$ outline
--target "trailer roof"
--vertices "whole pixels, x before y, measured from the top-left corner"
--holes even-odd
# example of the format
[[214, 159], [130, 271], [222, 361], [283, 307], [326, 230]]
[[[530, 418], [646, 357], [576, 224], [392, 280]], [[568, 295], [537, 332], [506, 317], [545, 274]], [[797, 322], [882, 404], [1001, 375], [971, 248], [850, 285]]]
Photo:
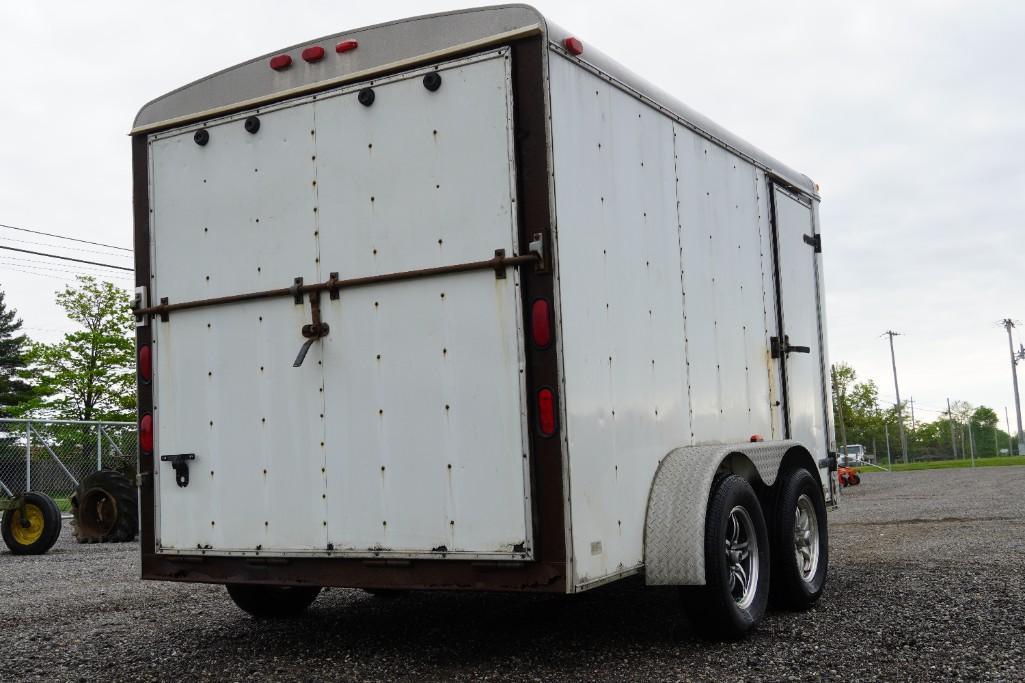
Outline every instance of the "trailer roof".
[[[571, 55], [562, 44], [571, 34], [528, 5], [516, 4], [469, 9], [409, 18], [333, 34], [267, 54], [207, 76], [157, 98], [144, 105], [135, 118], [132, 133], [140, 133], [195, 121], [343, 83], [365, 80], [377, 74], [436, 59], [448, 53], [461, 52], [530, 35], [544, 35], [551, 48], [611, 78], [614, 82], [713, 142], [728, 149], [811, 196], [817, 197], [817, 187], [811, 179], [787, 166], [630, 71], [587, 43], [581, 55]], [[303, 48], [322, 46], [329, 57], [309, 64], [300, 57]], [[290, 55], [293, 65], [283, 70], [272, 70], [268, 60], [277, 55]], [[359, 47], [334, 55], [337, 43], [354, 39]]]

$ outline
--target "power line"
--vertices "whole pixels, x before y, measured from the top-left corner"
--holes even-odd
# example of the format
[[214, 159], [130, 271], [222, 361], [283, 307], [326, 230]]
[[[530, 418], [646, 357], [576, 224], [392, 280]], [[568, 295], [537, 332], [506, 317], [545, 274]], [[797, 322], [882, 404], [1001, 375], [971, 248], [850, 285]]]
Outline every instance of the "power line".
[[62, 239], [88, 244], [126, 251], [132, 251], [132, 249], [118, 246], [112, 245], [55, 234], [4, 224], [0, 224], [0, 228], [4, 228]]
[[96, 249], [90, 249], [43, 242], [36, 240], [14, 238], [5, 235], [1, 235], [0, 240], [6, 241], [54, 248], [83, 253], [97, 254], [121, 258], [131, 258], [131, 253], [113, 253]]
[[48, 253], [35, 251], [0, 245], [0, 249], [13, 251], [52, 258], [74, 262], [105, 267], [125, 271], [134, 272], [133, 268], [80, 259]]
[[[50, 262], [37, 259], [27, 258], [19, 258], [14, 256], [0, 255], [0, 263], [22, 267], [41, 268], [39, 269], [54, 270], [77, 274], [98, 274], [108, 275], [110, 274], [96, 267], [72, 266], [69, 264], [55, 264]], [[126, 275], [117, 275], [117, 277], [130, 278], [133, 276]]]
[[[46, 278], [49, 280], [55, 280], [59, 282], [68, 282], [69, 278], [62, 276], [49, 273], [40, 273], [36, 271], [25, 271], [19, 268], [16, 268], [12, 266], [5, 266], [3, 270], [11, 271], [18, 273], [23, 273], [26, 275], [34, 275], [38, 278]], [[115, 278], [118, 276], [108, 275], [106, 279]], [[106, 278], [100, 277], [101, 281]]]

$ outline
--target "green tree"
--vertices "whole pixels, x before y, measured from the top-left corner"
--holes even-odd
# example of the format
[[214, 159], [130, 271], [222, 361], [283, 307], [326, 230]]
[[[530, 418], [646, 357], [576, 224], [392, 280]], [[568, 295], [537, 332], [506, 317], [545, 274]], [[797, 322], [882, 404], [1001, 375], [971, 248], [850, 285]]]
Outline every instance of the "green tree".
[[8, 309], [5, 300], [5, 293], [0, 289], [0, 417], [10, 417], [14, 412], [13, 407], [30, 400], [33, 388], [22, 378], [26, 365], [27, 337], [20, 333], [22, 322], [15, 309]]
[[63, 340], [54, 344], [32, 343], [29, 358], [40, 379], [40, 392], [31, 407], [62, 418], [83, 420], [118, 419], [133, 419], [136, 401], [135, 390], [134, 324], [128, 292], [107, 282], [101, 282], [89, 276], [78, 276], [76, 287], [67, 287], [56, 295], [57, 302], [81, 329], [65, 334]]

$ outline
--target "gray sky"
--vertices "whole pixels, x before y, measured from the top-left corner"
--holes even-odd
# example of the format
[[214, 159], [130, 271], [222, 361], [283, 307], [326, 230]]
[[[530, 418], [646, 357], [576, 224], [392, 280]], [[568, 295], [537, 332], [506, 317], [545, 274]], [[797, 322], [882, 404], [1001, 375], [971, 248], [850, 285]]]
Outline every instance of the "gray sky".
[[[995, 323], [1007, 315], [1024, 321], [1018, 340], [1025, 340], [1025, 161], [1025, 3], [929, 1], [878, 2], [619, 2], [540, 0], [534, 4], [552, 19], [720, 123], [821, 183], [831, 360], [851, 362], [861, 377], [877, 380], [884, 400], [894, 400], [884, 329], [904, 332], [896, 341], [902, 394], [915, 397], [917, 418], [934, 420], [948, 396], [1013, 412], [1006, 335]], [[0, 5], [0, 42], [4, 47], [4, 85], [0, 109], [0, 222], [131, 247], [130, 123], [143, 103], [192, 80], [255, 56], [334, 32], [403, 17], [465, 6], [456, 2], [269, 2], [258, 0], [211, 2], [5, 2]], [[41, 270], [35, 256], [0, 254], [0, 283], [35, 339], [55, 340], [67, 326], [52, 297], [69, 273]], [[53, 240], [0, 229], [0, 244], [46, 251]], [[124, 253], [64, 251], [66, 255], [131, 265]]]

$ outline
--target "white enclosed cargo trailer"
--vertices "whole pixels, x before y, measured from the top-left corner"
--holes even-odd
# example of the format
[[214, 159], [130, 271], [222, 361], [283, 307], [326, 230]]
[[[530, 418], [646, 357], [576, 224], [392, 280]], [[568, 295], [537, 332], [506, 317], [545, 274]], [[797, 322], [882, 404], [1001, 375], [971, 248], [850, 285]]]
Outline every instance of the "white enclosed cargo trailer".
[[816, 185], [636, 77], [524, 5], [431, 15], [333, 35], [222, 71], [147, 104], [135, 119], [134, 148], [143, 578], [226, 583], [239, 606], [255, 613], [285, 613], [306, 607], [322, 586], [575, 592], [642, 572], [649, 584], [681, 585], [711, 633], [737, 635], [759, 620], [770, 590], [784, 603], [806, 608], [822, 593], [827, 563], [826, 511], [835, 459], [828, 386]]

